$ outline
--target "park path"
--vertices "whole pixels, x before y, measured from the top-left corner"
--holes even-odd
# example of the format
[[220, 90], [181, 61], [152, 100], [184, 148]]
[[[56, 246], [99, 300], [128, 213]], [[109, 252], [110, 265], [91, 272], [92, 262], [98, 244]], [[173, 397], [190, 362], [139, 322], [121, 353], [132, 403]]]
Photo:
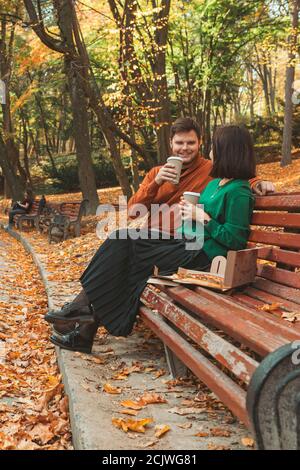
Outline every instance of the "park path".
[[47, 305], [47, 299], [44, 287], [37, 270], [30, 255], [26, 253], [21, 244], [0, 229], [0, 446], [0, 450], [71, 449], [71, 439], [67, 400], [63, 388], [56, 361], [55, 350], [49, 342], [49, 334], [48, 327], [43, 318]]
[[[147, 329], [143, 323], [139, 323], [132, 334], [127, 338], [115, 338], [100, 329], [93, 348], [93, 355], [88, 355], [57, 349], [58, 362], [70, 403], [70, 415], [73, 438], [73, 444], [76, 449], [107, 449], [130, 450], [151, 448], [151, 450], [246, 449], [241, 443], [241, 438], [247, 436], [247, 430], [235, 420], [215, 396], [193, 377], [184, 381], [173, 381], [168, 375], [161, 342]], [[78, 277], [90, 258], [90, 251], [94, 249], [94, 243], [88, 243], [95, 237], [91, 234], [56, 245], [48, 245], [42, 236], [31, 231], [22, 233], [22, 239], [38, 264], [42, 274], [51, 307], [60, 305], [71, 298], [80, 287]], [[125, 433], [112, 424], [129, 418], [136, 420], [146, 419], [152, 421], [144, 434], [132, 432]], [[138, 411], [124, 409], [123, 401], [134, 400], [151, 395], [150, 404]], [[155, 435], [155, 425], [170, 427], [170, 431], [159, 440]], [[117, 387], [116, 394], [106, 393], [107, 386]], [[135, 416], [125, 416], [130, 410]], [[159, 402], [153, 402], [153, 393]], [[105, 428], [107, 432], [98, 431]]]

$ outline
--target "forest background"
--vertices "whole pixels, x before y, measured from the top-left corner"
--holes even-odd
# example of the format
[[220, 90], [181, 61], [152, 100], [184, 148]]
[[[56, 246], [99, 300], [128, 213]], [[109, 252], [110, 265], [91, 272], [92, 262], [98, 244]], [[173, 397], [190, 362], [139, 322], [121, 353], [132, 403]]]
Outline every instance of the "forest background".
[[168, 136], [171, 123], [179, 116], [194, 116], [200, 125], [203, 138], [201, 152], [207, 157], [210, 149], [212, 132], [217, 125], [234, 122], [246, 125], [254, 137], [258, 162], [278, 162], [278, 167], [290, 165], [299, 156], [300, 124], [299, 0], [0, 0], [0, 100], [2, 104], [0, 115], [0, 194], [20, 200], [25, 188], [31, 187], [38, 195], [80, 190], [89, 201], [89, 213], [94, 213], [99, 203], [97, 188], [120, 186], [127, 197], [137, 189], [144, 174], [153, 166], [164, 162], [170, 153]]

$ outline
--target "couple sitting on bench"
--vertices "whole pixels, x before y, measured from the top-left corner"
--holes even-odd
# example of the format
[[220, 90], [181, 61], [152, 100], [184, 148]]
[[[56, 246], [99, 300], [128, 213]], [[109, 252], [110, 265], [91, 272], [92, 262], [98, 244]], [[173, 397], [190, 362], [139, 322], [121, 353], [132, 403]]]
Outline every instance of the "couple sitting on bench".
[[[156, 265], [163, 274], [172, 274], [180, 267], [196, 270], [206, 270], [214, 257], [220, 255], [226, 256], [228, 251], [244, 249], [247, 243], [254, 204], [254, 192], [259, 195], [275, 191], [272, 183], [262, 181], [255, 176], [255, 162], [252, 138], [247, 130], [238, 126], [224, 126], [217, 129], [214, 134], [210, 161], [205, 159], [199, 155], [200, 141], [200, 129], [196, 122], [190, 118], [179, 118], [171, 128], [171, 143], [172, 154], [182, 157], [183, 166], [179, 184], [174, 186], [175, 170], [171, 164], [153, 168], [146, 176], [138, 191], [129, 201], [129, 215], [133, 215], [135, 204], [144, 204], [149, 210], [152, 204], [165, 204], [166, 208], [179, 203], [182, 225], [179, 229], [174, 219], [169, 240], [159, 234], [158, 230], [152, 238], [149, 226], [155, 227], [153, 211], [148, 220], [148, 236], [132, 237], [130, 228], [113, 232], [99, 248], [80, 279], [83, 289], [72, 302], [64, 305], [61, 310], [47, 312], [45, 319], [54, 326], [51, 342], [65, 349], [90, 353], [92, 349], [93, 340], [99, 326], [105, 326], [109, 333], [118, 336], [126, 336], [130, 334], [139, 311], [140, 297]], [[204, 210], [190, 203], [182, 198], [184, 191], [201, 192], [199, 203], [203, 205]], [[190, 242], [201, 240], [203, 248], [187, 249]], [[159, 220], [157, 228], [161, 228]]]

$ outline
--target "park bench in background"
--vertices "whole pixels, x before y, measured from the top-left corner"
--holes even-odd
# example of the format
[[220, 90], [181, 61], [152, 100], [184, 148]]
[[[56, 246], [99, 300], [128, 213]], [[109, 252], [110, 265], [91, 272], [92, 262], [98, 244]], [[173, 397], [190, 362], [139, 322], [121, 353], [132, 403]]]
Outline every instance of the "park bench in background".
[[49, 242], [54, 241], [61, 239], [66, 240], [69, 233], [73, 230], [76, 237], [80, 236], [81, 230], [81, 222], [83, 215], [85, 215], [88, 203], [88, 199], [85, 199], [81, 201], [68, 202], [64, 202], [59, 206], [58, 213], [54, 217], [52, 221], [49, 226], [49, 230], [48, 234], [49, 238]]
[[[293, 324], [292, 320], [300, 316], [300, 193], [290, 194], [279, 194], [257, 198], [249, 245], [258, 247], [257, 277], [254, 283], [224, 294], [201, 287], [179, 285], [175, 287], [148, 284], [142, 296], [141, 318], [164, 342], [170, 369], [174, 376], [183, 375], [187, 367], [207, 385], [230, 410], [254, 432], [259, 449], [300, 449], [300, 321]], [[286, 316], [290, 321], [281, 317]]]
[[44, 200], [40, 199], [35, 199], [30, 210], [28, 213], [20, 214], [16, 214], [14, 217], [14, 222], [17, 228], [21, 230], [22, 231], [24, 222], [25, 223], [32, 227], [38, 228], [38, 226], [39, 218], [45, 206]]

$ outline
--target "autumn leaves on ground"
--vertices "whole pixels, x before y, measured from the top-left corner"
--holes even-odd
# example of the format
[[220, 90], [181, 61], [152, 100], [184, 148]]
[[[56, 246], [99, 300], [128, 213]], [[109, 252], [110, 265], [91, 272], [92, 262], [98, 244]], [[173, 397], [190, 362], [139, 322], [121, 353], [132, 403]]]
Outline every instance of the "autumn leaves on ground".
[[[23, 249], [20, 244], [1, 230], [0, 247], [0, 369], [1, 373], [0, 394], [0, 449], [71, 449], [72, 445], [67, 402], [56, 361], [54, 348], [49, 341], [49, 329], [43, 318], [47, 308], [47, 297], [37, 270], [31, 258]], [[61, 280], [61, 291], [72, 296], [75, 290], [74, 285], [100, 243], [95, 232], [97, 217], [84, 217], [82, 234], [80, 238], [73, 238], [61, 243], [49, 245], [46, 237], [33, 231], [23, 233], [38, 253], [46, 255], [45, 260], [50, 280]], [[277, 162], [259, 165], [258, 173], [261, 177], [274, 181], [278, 191], [300, 191], [300, 159], [296, 159], [290, 167], [282, 169]], [[147, 405], [147, 400], [155, 400], [155, 396], [146, 396], [135, 402], [124, 402], [123, 407], [128, 417], [114, 419], [111, 424], [125, 431], [132, 430], [145, 433], [150, 420], [138, 420], [135, 416], [140, 408]], [[100, 202], [105, 203], [117, 203], [121, 192], [119, 188], [99, 190]], [[81, 195], [66, 194], [47, 197], [50, 201], [76, 200]], [[167, 424], [163, 427], [156, 429], [156, 438], [163, 436], [169, 429]], [[2, 223], [6, 220], [3, 210], [9, 201], [2, 201], [0, 208]], [[109, 389], [101, 392], [114, 394], [117, 390]], [[113, 386], [107, 383], [107, 388]], [[160, 397], [156, 396], [159, 404]]]
[[0, 269], [1, 274], [0, 283], [1, 292], [0, 301], [0, 374], [1, 378], [0, 389], [0, 450], [67, 449], [72, 448], [68, 411], [68, 401], [64, 393], [56, 361], [55, 352], [49, 341], [49, 330], [42, 318], [47, 308], [46, 294], [38, 272], [31, 258], [23, 249], [20, 244], [1, 230]]

